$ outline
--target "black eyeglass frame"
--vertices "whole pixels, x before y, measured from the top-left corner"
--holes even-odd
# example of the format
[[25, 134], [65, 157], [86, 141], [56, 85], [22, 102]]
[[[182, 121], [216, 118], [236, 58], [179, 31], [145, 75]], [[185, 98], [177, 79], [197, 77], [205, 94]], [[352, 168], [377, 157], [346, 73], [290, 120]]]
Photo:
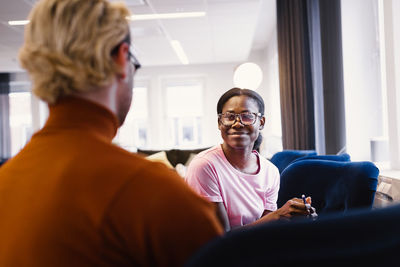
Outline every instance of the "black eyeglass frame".
[[[219, 113], [218, 116], [219, 121], [224, 125], [224, 126], [229, 127], [236, 123], [238, 116], [239, 118], [239, 120], [242, 125], [247, 126], [253, 125], [256, 123], [257, 119], [257, 118], [261, 118], [263, 115], [262, 113], [248, 112], [236, 113], [230, 112], [226, 112], [224, 113]], [[250, 114], [248, 113], [255, 115], [255, 118], [253, 122], [249, 124], [243, 122], [242, 119], [242, 114]], [[225, 124], [222, 119], [222, 115], [223, 117], [226, 113], [233, 114], [235, 115], [235, 119], [229, 124]]]
[[137, 58], [134, 55], [130, 50], [132, 49], [131, 46], [130, 38], [130, 34], [128, 34], [121, 42], [112, 49], [111, 54], [111, 55], [115, 55], [117, 52], [122, 43], [127, 43], [129, 46], [128, 57], [130, 60], [136, 71], [141, 68], [141, 65]]
[[134, 55], [134, 54], [129, 51], [128, 52], [128, 56], [131, 62], [135, 69], [135, 71], [136, 71], [141, 68], [141, 65], [137, 58]]

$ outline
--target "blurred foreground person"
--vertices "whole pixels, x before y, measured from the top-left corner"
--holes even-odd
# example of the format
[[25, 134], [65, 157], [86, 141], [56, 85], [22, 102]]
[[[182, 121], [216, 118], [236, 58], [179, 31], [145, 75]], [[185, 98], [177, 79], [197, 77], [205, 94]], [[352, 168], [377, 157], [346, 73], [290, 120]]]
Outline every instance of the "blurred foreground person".
[[30, 21], [25, 30], [25, 42], [20, 52], [20, 61], [32, 78], [34, 93], [49, 104], [50, 115], [45, 125], [17, 155], [0, 168], [0, 266], [180, 266], [203, 244], [222, 232], [213, 206], [191, 190], [177, 174], [158, 163], [153, 163], [113, 145], [111, 141], [122, 124], [130, 107], [132, 95], [133, 77], [140, 65], [130, 51], [130, 38], [129, 27], [126, 17], [130, 14], [123, 4], [111, 4], [104, 0], [42, 0], [37, 3], [30, 15]]

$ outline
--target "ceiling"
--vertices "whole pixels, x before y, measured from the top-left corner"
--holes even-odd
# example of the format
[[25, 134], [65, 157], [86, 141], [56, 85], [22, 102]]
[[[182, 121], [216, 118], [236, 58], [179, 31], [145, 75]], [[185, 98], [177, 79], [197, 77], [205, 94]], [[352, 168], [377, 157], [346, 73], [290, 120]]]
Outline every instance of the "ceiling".
[[[124, 0], [133, 14], [169, 13], [182, 12], [207, 12], [204, 17], [174, 19], [166, 19], [139, 21], [130, 22], [131, 30], [135, 51], [139, 60], [143, 66], [157, 66], [178, 65], [182, 64], [169, 41], [178, 40], [186, 54], [190, 64], [210, 64], [232, 62], [242, 62], [246, 60], [252, 50], [260, 50], [266, 46], [276, 24], [275, 5], [275, 0]], [[1, 0], [0, 17], [0, 72], [20, 71], [17, 59], [18, 48], [23, 44], [23, 32], [24, 26], [8, 26], [8, 20], [25, 20], [29, 12], [36, 0]]]

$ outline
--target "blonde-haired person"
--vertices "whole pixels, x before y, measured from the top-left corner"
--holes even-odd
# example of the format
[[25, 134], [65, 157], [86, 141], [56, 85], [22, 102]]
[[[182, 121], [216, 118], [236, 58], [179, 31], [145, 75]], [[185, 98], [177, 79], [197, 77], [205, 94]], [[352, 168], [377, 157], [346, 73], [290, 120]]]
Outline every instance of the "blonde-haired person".
[[[22, 65], [29, 73], [33, 81], [33, 91], [38, 97], [53, 105], [60, 96], [88, 92], [96, 88], [109, 85], [115, 75], [124, 70], [117, 63], [111, 59], [113, 55], [110, 51], [129, 35], [129, 26], [126, 19], [130, 12], [120, 3], [110, 4], [105, 1], [90, 1], [70, 0], [66, 1], [40, 1], [30, 14], [30, 21], [25, 32], [25, 41], [19, 56]], [[48, 14], [53, 7], [52, 14]]]
[[222, 233], [222, 229], [215, 214], [214, 207], [191, 190], [175, 172], [158, 163], [152, 163], [110, 143], [123, 121], [131, 105], [133, 77], [140, 65], [130, 51], [130, 38], [129, 27], [126, 17], [129, 13], [125, 6], [101, 0], [41, 0], [34, 7], [29, 17], [30, 21], [25, 30], [25, 43], [20, 52], [21, 65], [27, 69], [32, 79], [34, 93], [49, 104], [50, 115], [43, 129], [34, 134], [29, 142], [16, 156], [5, 163], [0, 170], [0, 266], [181, 266], [193, 252], [210, 239]]

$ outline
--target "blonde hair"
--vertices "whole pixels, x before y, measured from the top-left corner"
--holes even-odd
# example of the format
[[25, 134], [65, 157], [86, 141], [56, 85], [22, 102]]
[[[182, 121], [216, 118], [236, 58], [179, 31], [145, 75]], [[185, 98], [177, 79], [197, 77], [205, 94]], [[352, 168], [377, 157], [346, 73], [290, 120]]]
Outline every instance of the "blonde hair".
[[25, 29], [25, 42], [19, 53], [19, 57], [21, 64], [30, 74], [33, 84], [33, 92], [41, 99], [51, 104], [55, 103], [60, 97], [74, 93], [86, 92], [94, 88], [108, 85], [114, 76], [121, 71], [112, 59], [111, 51], [124, 40], [129, 40], [129, 26], [126, 18], [130, 13], [123, 3], [110, 3], [105, 0], [41, 0], [35, 6], [29, 16], [30, 22]]

